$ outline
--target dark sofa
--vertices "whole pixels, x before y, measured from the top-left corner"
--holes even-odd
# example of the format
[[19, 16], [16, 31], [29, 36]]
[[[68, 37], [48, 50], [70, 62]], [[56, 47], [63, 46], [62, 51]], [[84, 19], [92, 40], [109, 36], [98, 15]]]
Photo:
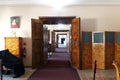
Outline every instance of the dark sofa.
[[25, 73], [24, 65], [22, 59], [17, 57], [10, 53], [8, 49], [7, 49], [0, 51], [0, 59], [2, 59], [2, 66], [5, 66], [7, 68], [12, 69], [15, 75], [14, 74], [14, 78], [19, 77]]

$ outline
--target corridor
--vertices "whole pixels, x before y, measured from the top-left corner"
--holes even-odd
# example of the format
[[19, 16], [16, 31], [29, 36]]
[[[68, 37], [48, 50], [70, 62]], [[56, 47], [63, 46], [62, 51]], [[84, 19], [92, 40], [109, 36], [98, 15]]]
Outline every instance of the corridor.
[[71, 67], [70, 62], [70, 55], [71, 54], [67, 53], [66, 48], [56, 48], [55, 52], [50, 55], [49, 57], [47, 66], [45, 68], [37, 70], [29, 79], [30, 80], [80, 80], [76, 70]]

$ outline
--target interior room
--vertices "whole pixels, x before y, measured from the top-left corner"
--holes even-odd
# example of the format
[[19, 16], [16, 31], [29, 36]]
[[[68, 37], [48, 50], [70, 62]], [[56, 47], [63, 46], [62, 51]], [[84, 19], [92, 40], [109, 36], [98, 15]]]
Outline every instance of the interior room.
[[[97, 80], [120, 80], [117, 78], [120, 78], [118, 74], [119, 70], [115, 67], [113, 62], [120, 64], [120, 35], [120, 1], [116, 0], [101, 0], [103, 1], [97, 0], [71, 0], [67, 1], [63, 0], [52, 0], [46, 1], [48, 0], [42, 0], [38, 1], [30, 0], [19, 1], [15, 0], [0, 0], [0, 51], [7, 49], [9, 49], [9, 53], [12, 53], [15, 57], [20, 58], [23, 64], [25, 69], [25, 73], [16, 78], [13, 78], [14, 71], [10, 69], [11, 73], [7, 75], [5, 74], [2, 75], [3, 80], [5, 79], [14, 80], [22, 79], [23, 80], [33, 80], [32, 77], [34, 72], [41, 71], [40, 74], [44, 73], [42, 68], [49, 69], [49, 70], [54, 67], [50, 64], [56, 64], [54, 65], [61, 68], [59, 69], [51, 70], [59, 73], [65, 73], [61, 71], [65, 69], [67, 70], [70, 69], [66, 74], [70, 75], [75, 72], [78, 76], [74, 80], [93, 80], [94, 77]], [[68, 64], [61, 67], [58, 63], [66, 64], [68, 60], [71, 68], [68, 68]], [[60, 60], [63, 62], [57, 61], [59, 62], [48, 62], [55, 59], [56, 60]], [[42, 80], [43, 77], [37, 75], [37, 79]], [[8, 69], [4, 67], [4, 71], [9, 71], [9, 67]], [[49, 78], [53, 80], [59, 80], [54, 78]], [[79, 19], [77, 23], [75, 19]], [[73, 72], [68, 73], [72, 69]], [[41, 54], [41, 49], [44, 54]], [[68, 77], [66, 80], [70, 80]], [[62, 21], [64, 23], [61, 25]], [[51, 45], [48, 47], [49, 43]], [[53, 56], [59, 57], [57, 58]], [[47, 67], [44, 66], [47, 65]], [[95, 71], [93, 71], [96, 70], [96, 74]], [[46, 78], [46, 73], [45, 76]]]

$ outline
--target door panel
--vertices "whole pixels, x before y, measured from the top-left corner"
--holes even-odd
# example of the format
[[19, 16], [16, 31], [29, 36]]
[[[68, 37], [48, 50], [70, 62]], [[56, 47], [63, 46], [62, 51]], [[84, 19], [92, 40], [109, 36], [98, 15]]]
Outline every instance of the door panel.
[[51, 43], [52, 47], [52, 52], [56, 51], [55, 50], [55, 45], [56, 47], [55, 42], [55, 31], [52, 31], [52, 45]]
[[58, 43], [59, 45], [58, 39], [59, 41], [59, 35], [57, 33], [56, 38], [56, 48], [58, 48]]
[[43, 32], [42, 34], [43, 30], [43, 25], [41, 21], [36, 19], [32, 19], [31, 22], [32, 20], [32, 68], [38, 68], [43, 66], [44, 65], [44, 61], [43, 56], [44, 56], [43, 47], [44, 46], [43, 43]]
[[72, 20], [72, 25], [71, 32], [72, 30], [71, 35], [72, 39], [70, 40], [72, 40], [72, 44], [71, 49], [72, 47], [71, 52], [71, 62], [73, 67], [76, 68], [80, 68], [80, 62], [81, 64], [80, 57], [80, 18], [76, 18]]

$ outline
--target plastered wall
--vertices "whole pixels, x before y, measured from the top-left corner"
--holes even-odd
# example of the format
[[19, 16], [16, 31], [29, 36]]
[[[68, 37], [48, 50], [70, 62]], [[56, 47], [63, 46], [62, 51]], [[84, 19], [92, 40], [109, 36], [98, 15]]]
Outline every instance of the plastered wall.
[[[82, 31], [120, 31], [120, 5], [88, 5], [72, 6], [68, 6], [63, 8], [59, 10], [57, 10], [51, 7], [41, 6], [27, 6], [23, 5], [25, 6], [0, 6], [0, 45], [0, 50], [4, 49], [4, 37], [10, 36], [23, 37], [23, 42], [25, 42], [26, 43], [27, 53], [26, 57], [23, 59], [24, 61], [25, 66], [31, 66], [32, 62], [32, 54], [31, 49], [32, 51], [31, 36], [31, 18], [38, 18], [40, 16], [73, 16], [80, 17], [81, 19], [81, 27]], [[20, 24], [20, 28], [15, 29], [11, 28], [10, 24], [10, 17], [13, 16], [20, 16], [21, 20]], [[16, 34], [17, 35], [13, 35], [12, 32], [15, 32]]]

